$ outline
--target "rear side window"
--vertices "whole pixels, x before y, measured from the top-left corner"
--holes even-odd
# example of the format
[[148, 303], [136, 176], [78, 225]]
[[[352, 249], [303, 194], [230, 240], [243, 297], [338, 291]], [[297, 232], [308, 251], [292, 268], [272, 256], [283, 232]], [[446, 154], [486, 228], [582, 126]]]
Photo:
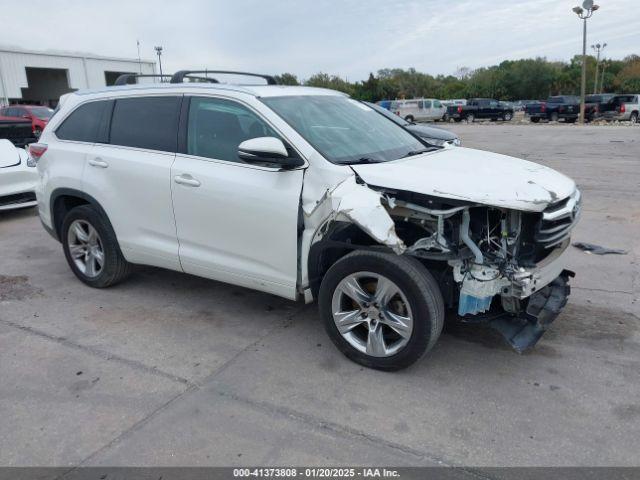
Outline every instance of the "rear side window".
[[177, 152], [177, 136], [179, 112], [181, 97], [140, 97], [116, 100], [112, 117], [109, 144], [170, 152]]
[[98, 142], [100, 134], [100, 126], [109, 106], [111, 105], [111, 101], [96, 101], [82, 105], [72, 112], [62, 123], [57, 129], [55, 133], [59, 139], [87, 142]]

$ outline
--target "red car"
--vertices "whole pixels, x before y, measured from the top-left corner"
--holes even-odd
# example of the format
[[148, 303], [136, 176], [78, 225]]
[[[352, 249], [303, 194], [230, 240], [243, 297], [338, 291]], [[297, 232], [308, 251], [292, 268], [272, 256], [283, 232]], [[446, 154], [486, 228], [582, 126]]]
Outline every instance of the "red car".
[[0, 116], [14, 118], [27, 119], [32, 121], [32, 130], [35, 137], [38, 138], [52, 116], [53, 116], [54, 110], [48, 107], [35, 105], [11, 105], [0, 109]]

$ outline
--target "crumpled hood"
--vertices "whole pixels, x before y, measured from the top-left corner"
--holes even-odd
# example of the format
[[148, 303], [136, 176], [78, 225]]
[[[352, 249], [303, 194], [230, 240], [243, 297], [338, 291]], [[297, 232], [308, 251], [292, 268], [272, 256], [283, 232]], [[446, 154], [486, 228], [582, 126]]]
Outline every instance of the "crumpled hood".
[[445, 149], [421, 155], [384, 163], [374, 164], [352, 165], [356, 173], [369, 185], [413, 192], [439, 197], [459, 200], [499, 207], [527, 211], [542, 211], [551, 203], [564, 199], [573, 193], [576, 188], [575, 182], [566, 176], [550, 168], [531, 162], [513, 157], [484, 151], [459, 147], [454, 149]]

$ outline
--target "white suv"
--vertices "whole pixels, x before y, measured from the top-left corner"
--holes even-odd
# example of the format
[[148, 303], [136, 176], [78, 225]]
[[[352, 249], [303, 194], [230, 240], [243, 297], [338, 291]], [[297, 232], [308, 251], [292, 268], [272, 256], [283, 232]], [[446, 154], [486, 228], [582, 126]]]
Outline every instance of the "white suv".
[[74, 275], [91, 287], [107, 287], [126, 278], [133, 263], [163, 267], [308, 302], [317, 299], [326, 330], [339, 349], [353, 360], [370, 367], [391, 370], [411, 365], [433, 346], [441, 332], [447, 308], [454, 310], [466, 321], [485, 322], [500, 331], [518, 352], [534, 345], [565, 304], [570, 290], [563, 256], [579, 211], [580, 194], [572, 180], [544, 166], [510, 157], [466, 148], [434, 147], [359, 101], [331, 90], [273, 85], [273, 78], [265, 76], [268, 84], [256, 86], [210, 83], [178, 71], [171, 83], [131, 85], [72, 93], [61, 99], [61, 107], [30, 151], [38, 169], [37, 204], [43, 225], [61, 244]]

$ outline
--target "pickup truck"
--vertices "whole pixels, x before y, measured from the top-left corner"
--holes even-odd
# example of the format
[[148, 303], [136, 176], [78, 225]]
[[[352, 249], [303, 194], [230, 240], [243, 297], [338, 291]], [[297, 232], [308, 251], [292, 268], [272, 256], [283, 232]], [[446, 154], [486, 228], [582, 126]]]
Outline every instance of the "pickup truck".
[[607, 120], [629, 121], [636, 124], [639, 120], [640, 110], [640, 94], [623, 94], [614, 96], [609, 102], [602, 106], [601, 115]]
[[585, 101], [585, 118], [587, 121], [591, 121], [599, 119], [607, 108], [607, 105], [610, 100], [615, 97], [615, 94], [592, 94], [586, 96]]
[[469, 100], [466, 105], [452, 105], [447, 107], [447, 111], [445, 115], [445, 119], [452, 119], [459, 123], [462, 119], [472, 122], [476, 119], [486, 119], [510, 121], [513, 117], [514, 112], [513, 107], [507, 105], [494, 99], [476, 98]]
[[0, 116], [0, 139], [6, 139], [12, 142], [17, 147], [23, 147], [30, 143], [34, 143], [37, 141], [33, 133], [31, 120]]
[[578, 119], [580, 110], [580, 100], [578, 96], [564, 95], [559, 96], [552, 96], [547, 99], [545, 103], [537, 104], [531, 104], [527, 105], [526, 113], [530, 118], [533, 123], [537, 123], [542, 119], [552, 121], [556, 121], [563, 119], [569, 123], [573, 123]]

